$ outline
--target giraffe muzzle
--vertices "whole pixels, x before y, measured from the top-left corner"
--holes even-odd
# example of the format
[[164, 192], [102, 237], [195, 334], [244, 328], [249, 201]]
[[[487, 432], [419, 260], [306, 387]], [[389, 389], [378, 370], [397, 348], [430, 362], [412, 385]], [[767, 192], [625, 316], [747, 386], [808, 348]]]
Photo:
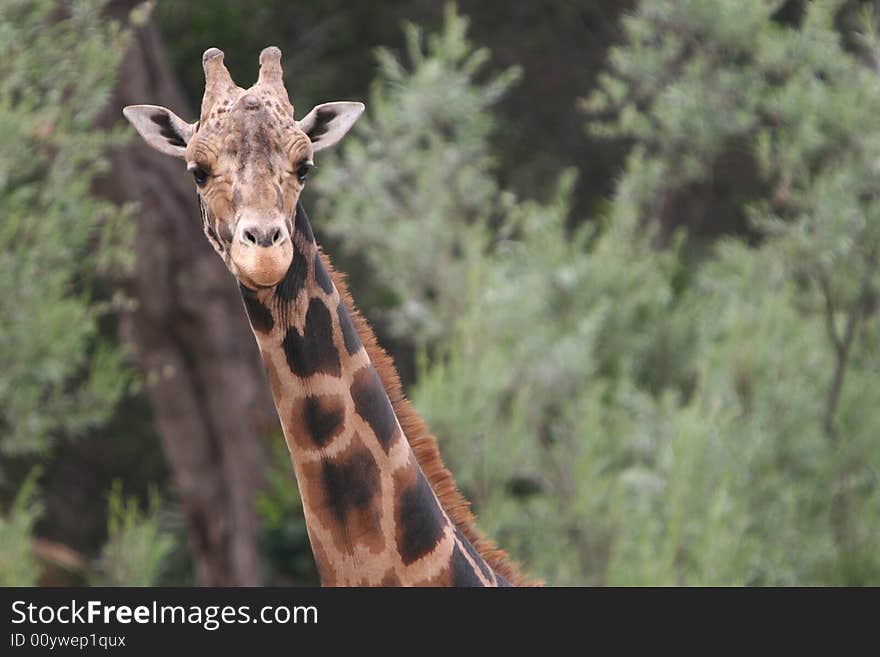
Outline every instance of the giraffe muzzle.
[[278, 284], [284, 277], [292, 261], [293, 249], [286, 223], [282, 221], [241, 221], [237, 227], [231, 250], [231, 257], [238, 271], [239, 278], [247, 285], [254, 287], [271, 287]]

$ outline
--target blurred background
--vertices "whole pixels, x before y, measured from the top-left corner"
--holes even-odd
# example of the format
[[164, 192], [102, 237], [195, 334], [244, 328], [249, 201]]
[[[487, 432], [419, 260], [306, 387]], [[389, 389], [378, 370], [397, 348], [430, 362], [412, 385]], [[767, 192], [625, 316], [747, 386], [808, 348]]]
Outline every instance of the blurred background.
[[319, 240], [350, 279], [354, 297], [396, 360], [411, 398], [437, 435], [444, 457], [488, 532], [533, 574], [555, 585], [880, 585], [880, 272], [880, 43], [875, 32], [880, 2], [852, 0], [535, 0], [530, 2], [317, 0], [246, 2], [0, 0], [0, 585], [318, 584], [294, 481], [261, 364], [234, 281], [203, 237], [192, 184], [179, 162], [148, 150], [121, 119], [123, 104], [160, 104], [194, 120], [203, 88], [201, 52], [218, 45], [239, 85], [256, 79], [258, 52], [268, 44], [282, 47], [287, 87], [299, 117], [321, 101], [363, 100], [367, 113], [337, 149], [322, 156], [303, 197]]

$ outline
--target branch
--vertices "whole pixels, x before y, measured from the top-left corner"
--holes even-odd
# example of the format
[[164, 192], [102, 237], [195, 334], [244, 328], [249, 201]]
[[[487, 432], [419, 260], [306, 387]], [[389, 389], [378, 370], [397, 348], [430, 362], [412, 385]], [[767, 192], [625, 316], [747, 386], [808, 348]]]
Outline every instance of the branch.
[[[847, 368], [856, 334], [872, 295], [871, 281], [877, 269], [877, 254], [873, 252], [868, 255], [858, 295], [849, 309], [843, 337], [838, 336], [834, 322], [837, 311], [834, 304], [829, 280], [823, 273], [819, 277], [826, 303], [826, 325], [836, 353], [836, 364], [823, 422], [824, 432], [835, 451], [840, 452], [840, 437], [834, 424], [834, 419], [839, 404]], [[852, 521], [852, 503], [848, 488], [849, 466], [845, 463], [836, 478], [836, 486], [832, 493], [832, 524], [836, 539], [841, 548], [847, 555], [851, 556], [855, 548], [856, 539]]]
[[819, 285], [823, 295], [825, 303], [825, 319], [826, 331], [839, 359], [844, 349], [843, 344], [837, 333], [836, 324], [837, 309], [835, 304], [830, 282], [827, 274], [824, 269], [820, 269], [818, 276]]
[[826, 434], [833, 445], [838, 446], [839, 438], [834, 425], [834, 416], [838, 407], [851, 351], [858, 328], [864, 315], [864, 311], [872, 295], [871, 279], [878, 268], [876, 254], [871, 253], [866, 260], [866, 267], [861, 281], [859, 294], [849, 310], [843, 337], [838, 336], [835, 326], [836, 310], [830, 288], [830, 284], [823, 271], [819, 278], [826, 304], [826, 326], [836, 352], [836, 364], [823, 423]]

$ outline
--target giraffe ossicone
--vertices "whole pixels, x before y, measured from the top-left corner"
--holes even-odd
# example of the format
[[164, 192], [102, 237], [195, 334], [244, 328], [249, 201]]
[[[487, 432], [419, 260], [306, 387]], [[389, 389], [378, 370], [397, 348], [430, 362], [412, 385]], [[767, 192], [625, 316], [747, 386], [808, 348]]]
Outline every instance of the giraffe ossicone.
[[246, 90], [235, 84], [226, 68], [222, 51], [214, 47], [202, 55], [206, 82], [199, 119], [189, 124], [167, 108], [151, 105], [127, 106], [122, 112], [146, 141], [157, 150], [184, 160], [197, 188], [206, 236], [240, 285], [245, 309], [261, 352], [300, 490], [312, 550], [324, 585], [399, 586], [497, 586], [529, 584], [504, 553], [478, 531], [468, 506], [442, 462], [435, 441], [402, 392], [396, 369], [353, 304], [344, 282], [321, 251], [299, 198], [317, 152], [333, 145], [345, 135], [365, 109], [360, 102], [321, 103], [298, 121], [284, 84], [280, 49], [270, 46], [261, 52], [258, 82]]

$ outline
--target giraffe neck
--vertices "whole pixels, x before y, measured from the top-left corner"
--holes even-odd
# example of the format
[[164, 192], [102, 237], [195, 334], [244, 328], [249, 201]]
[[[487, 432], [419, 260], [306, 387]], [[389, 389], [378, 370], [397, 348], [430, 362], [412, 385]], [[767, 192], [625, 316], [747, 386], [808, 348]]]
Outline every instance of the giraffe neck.
[[351, 313], [331, 276], [332, 268], [317, 246], [305, 211], [298, 205], [293, 233], [294, 257], [285, 279], [275, 288], [254, 290], [241, 286], [245, 306], [265, 364], [300, 491], [312, 550], [324, 585], [390, 585], [493, 586], [507, 584], [489, 566], [448, 515], [425, 476], [399, 422], [385, 388], [353, 324]]

